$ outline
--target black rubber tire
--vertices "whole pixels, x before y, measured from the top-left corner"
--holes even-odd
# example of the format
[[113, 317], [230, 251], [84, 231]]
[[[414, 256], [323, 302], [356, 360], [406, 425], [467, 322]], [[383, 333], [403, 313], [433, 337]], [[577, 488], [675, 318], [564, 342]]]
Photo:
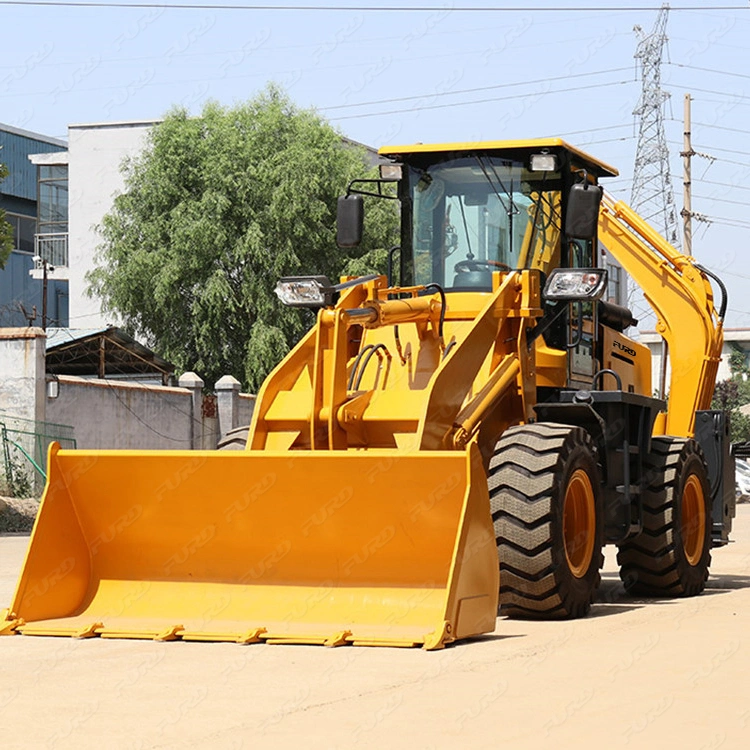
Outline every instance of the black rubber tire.
[[[643, 531], [635, 537], [620, 545], [617, 558], [621, 577], [627, 591], [636, 596], [670, 597], [695, 596], [703, 590], [708, 577], [711, 559], [711, 501], [705, 461], [700, 446], [692, 439], [656, 437], [652, 439], [651, 453], [646, 460], [646, 471], [650, 481], [643, 497]], [[693, 565], [686, 554], [682, 512], [682, 498], [686, 483], [691, 474], [695, 475], [702, 488], [705, 519], [700, 557]], [[698, 551], [696, 543], [695, 558]]]
[[[604, 533], [601, 503], [601, 483], [594, 444], [588, 432], [579, 427], [553, 423], [537, 423], [508, 428], [498, 442], [490, 462], [488, 482], [492, 515], [497, 543], [500, 573], [500, 615], [529, 619], [563, 619], [581, 617], [588, 613], [600, 581]], [[563, 506], [571, 476], [578, 470], [584, 470], [590, 482], [594, 506], [593, 547], [588, 567], [578, 577], [574, 574], [564, 547]]]
[[244, 450], [246, 446], [249, 433], [249, 425], [244, 425], [232, 429], [217, 442], [217, 450]]

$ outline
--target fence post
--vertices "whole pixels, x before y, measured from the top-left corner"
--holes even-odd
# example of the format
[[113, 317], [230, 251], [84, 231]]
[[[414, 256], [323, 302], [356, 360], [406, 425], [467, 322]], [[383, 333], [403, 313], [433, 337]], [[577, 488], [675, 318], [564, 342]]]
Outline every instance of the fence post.
[[231, 375], [225, 375], [216, 382], [215, 387], [217, 399], [217, 410], [219, 434], [220, 438], [224, 436], [232, 429], [238, 426], [238, 396], [241, 386], [240, 382]]
[[187, 372], [180, 376], [178, 383], [180, 387], [190, 390], [191, 406], [191, 429], [190, 433], [191, 441], [191, 449], [198, 450], [202, 448], [203, 433], [202, 416], [202, 390], [205, 382], [194, 372]]

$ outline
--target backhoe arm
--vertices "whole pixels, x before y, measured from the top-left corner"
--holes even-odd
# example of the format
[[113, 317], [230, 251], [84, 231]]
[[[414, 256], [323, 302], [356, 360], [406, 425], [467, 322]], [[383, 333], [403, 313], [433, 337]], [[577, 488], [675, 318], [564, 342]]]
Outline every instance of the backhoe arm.
[[679, 252], [622, 201], [616, 201], [605, 192], [600, 206], [599, 239], [637, 284], [657, 316], [656, 330], [667, 343], [671, 366], [666, 423], [658, 421], [654, 431], [677, 436], [694, 436], [695, 411], [710, 408], [723, 341], [723, 322], [715, 308], [709, 280], [693, 259]]

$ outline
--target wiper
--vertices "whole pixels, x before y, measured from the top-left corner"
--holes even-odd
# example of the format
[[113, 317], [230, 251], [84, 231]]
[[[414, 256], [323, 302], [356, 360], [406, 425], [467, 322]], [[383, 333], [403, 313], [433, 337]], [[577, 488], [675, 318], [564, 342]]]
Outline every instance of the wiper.
[[496, 189], [495, 184], [489, 174], [482, 159], [479, 155], [475, 155], [475, 158], [489, 184], [509, 218], [510, 217], [521, 212], [519, 208], [518, 210], [513, 201], [512, 193], [505, 186], [502, 180], [497, 173], [494, 164], [490, 163], [490, 167], [498, 183], [510, 201], [510, 209]]
[[[543, 172], [541, 184], [537, 192], [538, 196], [535, 206], [534, 216], [532, 226], [532, 230], [530, 233], [529, 243], [525, 253], [527, 267], [530, 263], [529, 254], [531, 253], [538, 229], [538, 225], [539, 215], [543, 198], [543, 189], [547, 176], [547, 172]], [[520, 257], [524, 257], [523, 253]]]
[[458, 197], [459, 205], [461, 211], [468, 250], [467, 257], [469, 260], [473, 260], [474, 256], [472, 252], [467, 221], [466, 218], [462, 196], [459, 193]]

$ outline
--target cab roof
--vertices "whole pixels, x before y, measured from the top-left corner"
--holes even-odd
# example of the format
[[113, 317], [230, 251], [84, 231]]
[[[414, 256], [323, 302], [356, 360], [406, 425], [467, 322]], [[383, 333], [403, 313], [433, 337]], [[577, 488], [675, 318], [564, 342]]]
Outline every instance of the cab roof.
[[619, 176], [618, 170], [575, 147], [560, 138], [543, 138], [537, 139], [450, 143], [436, 144], [417, 144], [397, 146], [383, 146], [378, 152], [380, 156], [394, 157], [428, 153], [453, 152], [496, 151], [531, 150], [546, 148], [551, 149], [563, 149], [571, 153], [591, 171], [601, 177]]

